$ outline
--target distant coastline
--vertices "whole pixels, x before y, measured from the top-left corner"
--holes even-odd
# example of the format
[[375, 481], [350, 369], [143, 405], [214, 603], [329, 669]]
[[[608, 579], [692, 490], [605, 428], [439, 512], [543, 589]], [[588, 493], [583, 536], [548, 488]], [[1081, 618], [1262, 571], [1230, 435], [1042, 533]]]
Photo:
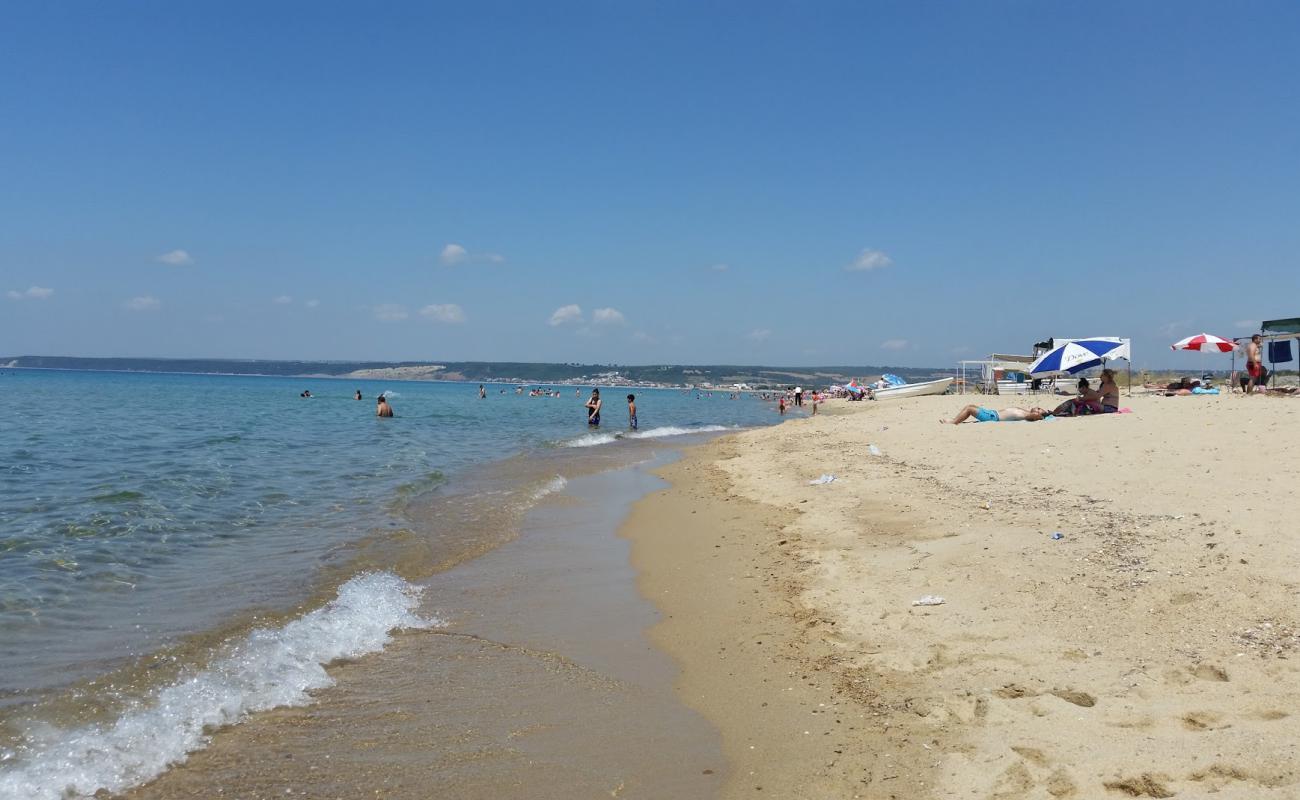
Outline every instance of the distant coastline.
[[616, 386], [678, 388], [694, 387], [767, 389], [796, 384], [819, 386], [891, 372], [913, 381], [952, 374], [945, 369], [887, 366], [774, 367], [727, 365], [613, 365], [562, 363], [492, 362], [405, 362], [224, 359], [103, 358], [58, 356], [0, 356], [0, 369], [34, 369], [57, 370], [373, 380]]

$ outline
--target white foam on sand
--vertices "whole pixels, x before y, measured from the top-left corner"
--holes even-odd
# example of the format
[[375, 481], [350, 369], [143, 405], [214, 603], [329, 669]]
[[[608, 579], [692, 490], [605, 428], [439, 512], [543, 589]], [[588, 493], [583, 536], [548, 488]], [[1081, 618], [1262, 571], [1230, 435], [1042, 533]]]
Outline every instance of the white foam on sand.
[[27, 731], [27, 742], [15, 752], [0, 751], [0, 800], [55, 800], [92, 795], [99, 790], [117, 793], [150, 780], [207, 743], [209, 733], [221, 726], [242, 722], [251, 712], [310, 703], [309, 693], [334, 684], [324, 667], [339, 658], [352, 658], [383, 649], [394, 629], [431, 627], [439, 622], [418, 617], [419, 589], [390, 573], [366, 573], [352, 578], [340, 587], [335, 600], [280, 627], [254, 630], [206, 668], [158, 691], [110, 723], [71, 729], [46, 728]]
[[532, 496], [532, 500], [536, 502], [547, 496], [561, 491], [567, 486], [568, 482], [564, 477], [557, 475], [550, 481], [535, 491]]
[[693, 434], [734, 430], [738, 428], [718, 425], [706, 425], [697, 427], [688, 428], [669, 426], [625, 433], [591, 433], [566, 442], [565, 447], [589, 447], [611, 443], [619, 439], [651, 439]]

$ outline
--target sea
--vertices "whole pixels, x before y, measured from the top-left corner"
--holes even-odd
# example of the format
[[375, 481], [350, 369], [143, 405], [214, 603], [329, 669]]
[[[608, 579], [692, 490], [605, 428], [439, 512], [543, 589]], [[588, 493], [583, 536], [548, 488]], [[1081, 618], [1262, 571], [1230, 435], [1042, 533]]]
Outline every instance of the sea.
[[[308, 705], [334, 680], [324, 666], [384, 651], [397, 632], [437, 629], [446, 624], [436, 603], [443, 576], [519, 538], [529, 510], [563, 494], [571, 482], [663, 458], [665, 448], [779, 420], [773, 405], [751, 395], [676, 389], [605, 387], [602, 426], [589, 429], [584, 406], [591, 386], [555, 386], [534, 397], [529, 386], [478, 384], [236, 376], [7, 369], [0, 373], [0, 799], [37, 800], [124, 792], [154, 779], [208, 744], [214, 731], [276, 708]], [[640, 427], [628, 429], [625, 395], [636, 393]], [[375, 403], [382, 393], [396, 416], [376, 418]], [[601, 494], [599, 481], [584, 491]]]

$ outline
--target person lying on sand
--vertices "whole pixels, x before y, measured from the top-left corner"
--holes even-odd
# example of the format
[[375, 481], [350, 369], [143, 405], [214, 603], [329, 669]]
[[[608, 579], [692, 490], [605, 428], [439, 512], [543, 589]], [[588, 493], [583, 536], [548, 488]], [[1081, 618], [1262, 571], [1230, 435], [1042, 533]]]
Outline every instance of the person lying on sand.
[[999, 410], [995, 410], [975, 405], [966, 405], [953, 420], [939, 420], [945, 424], [960, 424], [972, 419], [978, 422], [1021, 421], [1039, 421], [1051, 415], [1045, 410], [1037, 407], [1026, 410], [1022, 408], [1014, 407]]

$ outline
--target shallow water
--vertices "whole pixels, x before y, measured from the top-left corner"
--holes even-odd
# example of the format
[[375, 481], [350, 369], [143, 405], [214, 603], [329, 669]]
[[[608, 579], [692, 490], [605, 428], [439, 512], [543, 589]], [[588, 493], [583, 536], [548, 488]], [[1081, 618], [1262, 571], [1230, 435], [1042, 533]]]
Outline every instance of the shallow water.
[[[637, 450], [696, 432], [776, 422], [771, 406], [751, 398], [736, 400], [665, 390], [637, 390], [641, 432], [626, 437], [622, 390], [606, 390], [605, 427], [591, 432], [582, 405], [590, 389], [558, 398], [531, 398], [495, 384], [481, 401], [475, 385], [12, 370], [0, 374], [0, 719], [0, 771], [46, 764], [90, 725], [99, 735], [158, 701], [158, 694], [234, 657], [261, 630], [283, 631], [294, 621], [359, 592], [374, 591], [376, 600], [511, 539], [525, 510], [572, 477], [634, 460]], [[375, 419], [374, 396], [387, 391], [398, 417]], [[217, 705], [236, 708], [258, 692], [254, 681]], [[345, 586], [367, 570], [400, 582]], [[151, 745], [134, 738], [120, 754], [125, 764]]]

